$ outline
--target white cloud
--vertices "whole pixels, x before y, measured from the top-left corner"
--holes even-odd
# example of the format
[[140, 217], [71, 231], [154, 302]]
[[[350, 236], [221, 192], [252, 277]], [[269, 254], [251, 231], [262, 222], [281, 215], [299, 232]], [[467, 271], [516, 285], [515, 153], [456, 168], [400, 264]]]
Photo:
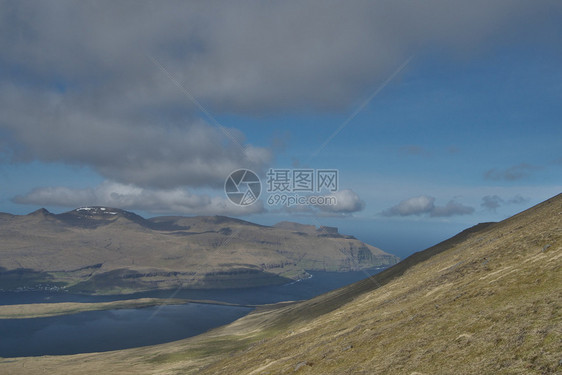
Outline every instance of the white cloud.
[[86, 205], [97, 205], [132, 210], [140, 210], [155, 213], [171, 213], [193, 215], [245, 215], [264, 211], [263, 204], [259, 201], [252, 205], [244, 206], [238, 206], [231, 203], [227, 198], [198, 194], [192, 194], [188, 190], [179, 188], [169, 190], [140, 188], [135, 186], [106, 181], [95, 188], [79, 189], [72, 189], [64, 187], [58, 187], [38, 188], [22, 196], [18, 196], [13, 199], [16, 203], [44, 206], [60, 206], [73, 208]]
[[317, 206], [321, 211], [335, 213], [348, 214], [360, 211], [364, 209], [365, 203], [353, 190], [349, 189], [344, 189], [333, 193], [334, 194], [330, 195], [336, 198], [336, 205], [323, 205]]
[[435, 208], [434, 204], [435, 198], [428, 196], [423, 195], [421, 196], [413, 197], [402, 201], [398, 204], [382, 212], [384, 216], [402, 216], [419, 215], [430, 212]]
[[[144, 211], [154, 213], [171, 213], [193, 215], [243, 215], [266, 212], [263, 201], [265, 197], [248, 206], [239, 206], [232, 203], [224, 196], [217, 196], [205, 194], [195, 194], [184, 188], [162, 189], [143, 188], [130, 184], [123, 184], [111, 181], [106, 181], [94, 188], [74, 189], [66, 187], [47, 187], [37, 188], [25, 194], [17, 196], [12, 199], [15, 203], [40, 206], [75, 207], [91, 205], [105, 206], [130, 210]], [[328, 215], [345, 216], [362, 210], [366, 205], [356, 193], [349, 189], [344, 189], [329, 195], [319, 197], [322, 204], [297, 204], [288, 206], [274, 207], [269, 207], [271, 212], [284, 213], [282, 212], [323, 216]], [[335, 198], [336, 204], [332, 204], [331, 198]]]

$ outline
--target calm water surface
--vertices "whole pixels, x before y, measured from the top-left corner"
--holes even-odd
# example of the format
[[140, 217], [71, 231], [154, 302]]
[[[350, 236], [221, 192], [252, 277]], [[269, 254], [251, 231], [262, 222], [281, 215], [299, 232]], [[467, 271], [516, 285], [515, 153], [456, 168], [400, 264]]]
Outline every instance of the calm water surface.
[[[0, 319], [0, 357], [52, 355], [71, 354], [122, 349], [169, 342], [200, 334], [212, 328], [229, 323], [249, 313], [253, 309], [244, 307], [189, 303], [182, 305], [159, 306], [146, 308], [83, 312], [75, 314], [51, 317], [27, 319]], [[174, 290], [138, 293], [130, 295], [92, 296], [63, 293], [33, 292], [0, 292], [0, 305], [32, 303], [77, 302], [97, 302], [146, 297], [202, 299], [235, 303], [243, 305], [273, 303], [283, 301], [307, 299], [365, 278], [381, 270], [339, 273], [331, 272], [314, 272], [312, 278], [280, 286], [224, 290]]]

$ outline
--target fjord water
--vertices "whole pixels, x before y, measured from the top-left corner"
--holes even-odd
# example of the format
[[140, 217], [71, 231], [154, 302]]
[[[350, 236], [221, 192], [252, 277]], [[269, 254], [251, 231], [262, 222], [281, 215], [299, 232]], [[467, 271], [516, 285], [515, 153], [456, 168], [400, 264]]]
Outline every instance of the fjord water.
[[[41, 318], [23, 319], [0, 319], [0, 357], [6, 357], [75, 354], [80, 353], [115, 350], [163, 343], [194, 336], [215, 327], [229, 323], [249, 313], [253, 308], [242, 306], [231, 306], [191, 303], [182, 305], [172, 305], [143, 308], [100, 311], [91, 311], [68, 315]], [[348, 272], [314, 272], [311, 278], [280, 286], [225, 290], [182, 290], [149, 292], [123, 296], [91, 296], [62, 293], [32, 292], [0, 292], [0, 304], [48, 303], [59, 302], [97, 302], [147, 297], [196, 299], [201, 300], [213, 300], [244, 305], [253, 305], [307, 299], [360, 280], [381, 271], [381, 268], [366, 271]]]
[[113, 350], [168, 342], [203, 333], [211, 328], [231, 322], [247, 314], [252, 308], [189, 303], [191, 304], [158, 306], [146, 308], [83, 312], [69, 315], [30, 319], [0, 320], [0, 356], [7, 357], [72, 354]]

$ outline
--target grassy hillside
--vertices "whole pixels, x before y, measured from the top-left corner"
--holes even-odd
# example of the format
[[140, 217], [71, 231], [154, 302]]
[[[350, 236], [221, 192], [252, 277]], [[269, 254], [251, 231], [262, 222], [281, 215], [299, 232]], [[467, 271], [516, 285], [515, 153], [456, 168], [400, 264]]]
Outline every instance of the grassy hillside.
[[103, 370], [119, 374], [355, 374], [554, 374], [562, 372], [562, 194], [500, 223], [477, 225], [444, 242], [412, 256], [374, 277], [304, 302], [264, 307], [233, 323], [194, 338], [157, 346], [114, 352], [55, 357], [27, 358], [0, 361], [0, 370], [10, 374], [47, 372], [60, 374], [93, 373]]
[[562, 194], [498, 224], [479, 225], [423, 252], [416, 254], [381, 274], [352, 286], [286, 309], [281, 331], [246, 351], [224, 359], [208, 367], [200, 373], [274, 374], [281, 373], [340, 374], [369, 374], [373, 373], [396, 374], [541, 374], [562, 373]]
[[147, 220], [131, 212], [103, 207], [87, 207], [56, 215], [42, 209], [25, 216], [0, 214], [0, 289], [67, 287], [71, 291], [85, 293], [127, 293], [144, 290], [182, 288], [213, 288], [246, 287], [281, 284], [307, 276], [306, 270], [347, 271], [395, 264], [398, 258], [349, 236], [339, 234], [336, 228], [319, 228], [292, 223], [290, 227], [267, 227], [236, 219], [221, 216], [207, 217], [158, 217]]

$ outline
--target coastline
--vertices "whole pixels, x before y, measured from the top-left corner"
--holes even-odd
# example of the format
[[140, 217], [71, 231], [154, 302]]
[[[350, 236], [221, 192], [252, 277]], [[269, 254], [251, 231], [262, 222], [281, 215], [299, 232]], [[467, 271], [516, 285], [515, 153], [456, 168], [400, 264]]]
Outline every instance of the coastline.
[[138, 299], [119, 300], [108, 302], [69, 302], [47, 303], [18, 304], [14, 305], [0, 305], [0, 319], [27, 319], [48, 317], [74, 314], [82, 312], [121, 309], [143, 308], [164, 305], [178, 305], [192, 303], [230, 306], [247, 307], [254, 308], [256, 305], [244, 305], [217, 301], [209, 300], [174, 299], [152, 298], [140, 298]]

